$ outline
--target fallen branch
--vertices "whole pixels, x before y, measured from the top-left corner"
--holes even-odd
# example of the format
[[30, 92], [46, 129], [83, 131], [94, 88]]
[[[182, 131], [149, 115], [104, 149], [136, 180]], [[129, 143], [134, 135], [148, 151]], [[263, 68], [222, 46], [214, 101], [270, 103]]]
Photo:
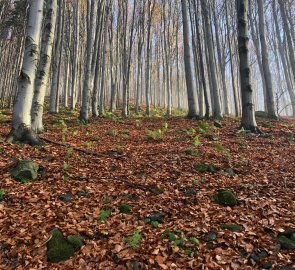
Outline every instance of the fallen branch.
[[114, 155], [114, 153], [113, 152], [109, 154], [98, 153], [94, 152], [79, 148], [73, 147], [70, 145], [54, 141], [48, 139], [43, 137], [40, 137], [40, 139], [41, 139], [45, 142], [56, 145], [61, 146], [66, 148], [70, 148], [77, 152], [84, 153], [82, 154], [90, 155], [95, 157], [99, 157], [114, 158], [114, 159], [123, 157], [125, 155]]

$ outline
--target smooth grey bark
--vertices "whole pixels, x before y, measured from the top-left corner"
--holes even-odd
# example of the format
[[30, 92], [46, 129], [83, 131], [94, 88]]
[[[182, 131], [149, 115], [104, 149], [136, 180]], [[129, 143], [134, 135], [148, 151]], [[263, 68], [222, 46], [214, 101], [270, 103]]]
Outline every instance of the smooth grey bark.
[[205, 35], [206, 41], [208, 45], [208, 56], [209, 64], [210, 76], [210, 80], [212, 84], [213, 104], [213, 118], [218, 119], [222, 119], [222, 114], [221, 110], [220, 97], [217, 81], [216, 74], [216, 69], [214, 57], [214, 53], [212, 37], [210, 29], [210, 24], [208, 10], [208, 4], [207, 0], [201, 0], [202, 13], [204, 18]]
[[295, 95], [294, 90], [290, 81], [290, 77], [288, 73], [288, 65], [286, 60], [286, 56], [284, 51], [284, 47], [281, 36], [280, 31], [277, 15], [276, 5], [276, 1], [273, 1], [273, 14], [275, 27], [276, 31], [276, 35], [278, 43], [278, 47], [279, 53], [283, 67], [285, 80], [286, 82], [287, 90], [289, 94], [291, 100], [292, 112], [294, 118], [295, 116]]
[[272, 80], [269, 63], [268, 50], [266, 42], [265, 27], [265, 11], [264, 4], [262, 0], [257, 0], [258, 5], [259, 21], [259, 25], [260, 41], [261, 45], [262, 63], [263, 68], [264, 72], [263, 74], [264, 76], [266, 87], [266, 104], [268, 116], [273, 119], [277, 119], [277, 117], [275, 107], [274, 94]]
[[186, 80], [186, 84], [188, 101], [188, 113], [187, 118], [191, 119], [196, 118], [198, 117], [196, 108], [197, 104], [196, 98], [196, 94], [193, 87], [192, 75], [191, 58], [189, 39], [189, 30], [188, 21], [187, 4], [187, 0], [181, 0], [182, 11], [183, 25], [183, 33], [184, 53], [185, 75]]
[[237, 94], [235, 83], [234, 74], [233, 56], [231, 39], [230, 30], [229, 20], [228, 9], [228, 4], [227, 0], [225, 0], [225, 5], [226, 19], [227, 35], [227, 39], [229, 50], [229, 58], [230, 56], [229, 62], [230, 60], [231, 78], [232, 88], [233, 92], [234, 102], [235, 116], [238, 117], [240, 113], [239, 112], [239, 108]]
[[56, 42], [54, 52], [54, 58], [53, 69], [52, 82], [50, 95], [50, 99], [49, 112], [52, 113], [58, 113], [59, 109], [59, 79], [61, 62], [62, 48], [63, 31], [64, 15], [64, 0], [60, 0], [58, 8], [59, 12], [58, 11], [57, 31]]
[[203, 89], [205, 105], [205, 118], [209, 118], [210, 114], [210, 104], [208, 94], [208, 89], [207, 87], [205, 74], [204, 67], [204, 63], [202, 46], [200, 29], [199, 24], [198, 17], [197, 19], [198, 8], [196, 2], [196, 0], [193, 0], [193, 5], [195, 12], [196, 35], [196, 42], [198, 46], [198, 53], [199, 61], [200, 69], [199, 67], [201, 79]]
[[19, 88], [17, 97], [13, 112], [12, 129], [7, 139], [10, 142], [20, 141], [32, 145], [39, 145], [41, 142], [32, 129], [31, 122], [31, 110], [33, 99], [35, 81], [40, 55], [41, 25], [42, 27], [43, 14], [44, 0], [31, 0], [27, 26], [27, 30], [24, 55], [21, 72], [19, 79]]
[[96, 17], [97, 13], [96, 2], [95, 0], [88, 0], [87, 2], [87, 6], [88, 14], [91, 14], [88, 16], [87, 27], [87, 56], [85, 70], [85, 75], [83, 87], [82, 98], [82, 104], [80, 112], [80, 116], [79, 118], [83, 121], [87, 123], [89, 120], [89, 103], [90, 93], [92, 89], [93, 80], [92, 75], [92, 59], [94, 52], [93, 44], [94, 42], [94, 32]]
[[285, 35], [286, 35], [288, 47], [288, 51], [290, 60], [290, 65], [292, 69], [293, 76], [293, 80], [295, 83], [295, 57], [294, 48], [292, 42], [291, 30], [288, 23], [285, 7], [285, 1], [281, 0], [282, 1], [278, 1], [280, 7], [280, 11], [283, 22]]
[[43, 123], [43, 119], [44, 101], [49, 80], [50, 71], [55, 33], [56, 21], [57, 4], [57, 0], [48, 0], [48, 7], [42, 40], [40, 59], [40, 62], [37, 75], [35, 84], [35, 88], [32, 107], [31, 113], [32, 121], [32, 129], [36, 132], [43, 132], [44, 128]]
[[71, 78], [72, 82], [71, 87], [71, 110], [74, 110], [76, 106], [78, 93], [77, 94], [78, 82], [78, 75], [77, 77], [79, 64], [79, 59], [80, 33], [80, 0], [76, 0], [75, 2], [74, 9], [73, 23], [75, 31], [74, 40], [74, 53], [73, 58], [72, 73]]
[[155, 6], [155, 0], [148, 0], [148, 14], [147, 29], [147, 33], [146, 44], [147, 42], [146, 51], [146, 56], [145, 75], [145, 90], [146, 108], [146, 115], [149, 116], [150, 116], [150, 68], [151, 48], [151, 26], [154, 8]]
[[219, 65], [219, 70], [221, 74], [222, 91], [223, 95], [223, 103], [224, 113], [225, 115], [229, 115], [229, 103], [228, 92], [226, 84], [226, 75], [225, 73], [226, 69], [226, 65], [224, 57], [222, 54], [221, 49], [221, 45], [219, 35], [218, 27], [218, 23], [216, 11], [216, 7], [214, 5], [213, 10], [213, 19], [215, 30], [215, 34], [217, 53]]
[[249, 53], [249, 44], [248, 21], [248, 0], [237, 0], [236, 3], [237, 12], [238, 30], [238, 45], [239, 49], [240, 69], [240, 80], [242, 103], [242, 110], [241, 127], [254, 133], [260, 133], [260, 130], [258, 129], [255, 117], [255, 110], [253, 102], [253, 92], [250, 79]]

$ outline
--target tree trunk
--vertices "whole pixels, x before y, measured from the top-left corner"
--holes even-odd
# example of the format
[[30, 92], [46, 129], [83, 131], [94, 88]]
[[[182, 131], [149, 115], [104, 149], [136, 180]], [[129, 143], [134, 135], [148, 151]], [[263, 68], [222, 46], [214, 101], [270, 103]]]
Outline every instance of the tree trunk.
[[241, 127], [252, 132], [256, 133], [260, 133], [256, 123], [255, 114], [255, 110], [253, 102], [253, 92], [250, 80], [249, 54], [248, 43], [249, 45], [248, 20], [248, 0], [237, 0], [237, 6], [238, 34], [239, 57], [240, 61], [240, 82], [241, 86], [242, 106], [242, 112]]
[[208, 45], [208, 53], [209, 63], [210, 77], [212, 85], [213, 103], [213, 117], [216, 119], [222, 119], [221, 107], [219, 93], [216, 75], [216, 70], [214, 58], [214, 54], [213, 43], [210, 29], [210, 24], [208, 10], [208, 5], [207, 0], [201, 0], [202, 11], [204, 18], [205, 29], [205, 33], [206, 41]]
[[44, 101], [48, 84], [49, 79], [53, 47], [55, 34], [56, 18], [57, 4], [57, 0], [48, 0], [48, 8], [46, 21], [45, 23], [41, 49], [40, 63], [36, 79], [34, 95], [31, 113], [32, 121], [32, 129], [36, 132], [43, 132], [44, 128], [42, 119], [43, 117]]
[[264, 72], [263, 71], [266, 87], [266, 104], [268, 115], [270, 118], [277, 119], [277, 117], [275, 107], [274, 95], [272, 83], [272, 79], [269, 65], [268, 52], [266, 41], [265, 32], [265, 14], [264, 5], [262, 0], [257, 0], [258, 5], [259, 19], [259, 23], [260, 41], [261, 45], [262, 61], [263, 68]]
[[188, 113], [187, 118], [191, 119], [196, 118], [198, 117], [196, 109], [197, 103], [196, 98], [196, 94], [193, 88], [192, 73], [191, 61], [191, 57], [189, 41], [189, 30], [188, 21], [187, 4], [187, 0], [181, 0], [182, 7], [183, 27], [183, 33], [184, 53], [185, 75], [186, 80], [186, 84], [188, 101]]
[[89, 119], [89, 102], [90, 92], [92, 89], [93, 80], [92, 79], [92, 66], [91, 66], [93, 54], [94, 54], [93, 46], [94, 40], [94, 31], [96, 19], [97, 10], [95, 2], [95, 0], [88, 0], [87, 3], [87, 9], [90, 14], [88, 18], [87, 29], [87, 56], [85, 70], [85, 77], [83, 86], [82, 99], [82, 104], [80, 112], [80, 119], [85, 122], [87, 123]]
[[12, 124], [12, 129], [8, 137], [8, 141], [13, 142], [20, 141], [32, 145], [39, 145], [41, 142], [32, 129], [31, 122], [31, 111], [33, 99], [35, 81], [40, 55], [40, 43], [41, 29], [43, 17], [43, 12], [44, 0], [31, 0], [27, 26], [27, 31], [25, 45], [25, 49], [21, 73], [19, 79], [19, 86], [18, 95], [14, 106]]

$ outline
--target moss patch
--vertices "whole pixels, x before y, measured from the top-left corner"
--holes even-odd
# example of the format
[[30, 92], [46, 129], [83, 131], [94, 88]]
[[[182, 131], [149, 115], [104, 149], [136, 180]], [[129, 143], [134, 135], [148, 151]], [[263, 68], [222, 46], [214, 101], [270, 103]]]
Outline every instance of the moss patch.
[[197, 170], [199, 172], [207, 172], [216, 173], [218, 170], [216, 166], [211, 164], [198, 164], [194, 166], [195, 170]]
[[222, 224], [221, 223], [220, 228], [224, 230], [228, 230], [234, 232], [241, 232], [243, 230], [243, 226], [236, 224]]
[[223, 206], [234, 206], [238, 204], [237, 200], [234, 193], [230, 190], [226, 189], [222, 189], [217, 191], [214, 196], [214, 201], [219, 204]]
[[278, 237], [278, 243], [282, 246], [280, 247], [284, 249], [295, 250], [295, 241], [293, 240], [292, 240], [286, 236], [284, 235], [282, 235]]
[[72, 256], [73, 256], [74, 252], [80, 249], [84, 244], [81, 237], [79, 236], [72, 235], [65, 238], [60, 230], [56, 229], [52, 230], [52, 235], [50, 239], [47, 244], [47, 253], [48, 261], [54, 263], [64, 261], [68, 259]]
[[129, 214], [131, 212], [132, 206], [128, 204], [124, 203], [119, 205], [119, 209], [120, 213]]

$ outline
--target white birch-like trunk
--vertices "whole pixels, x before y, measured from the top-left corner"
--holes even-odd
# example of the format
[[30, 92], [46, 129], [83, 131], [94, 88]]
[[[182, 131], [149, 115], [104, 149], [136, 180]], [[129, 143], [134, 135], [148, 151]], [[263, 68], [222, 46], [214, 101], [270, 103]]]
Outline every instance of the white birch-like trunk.
[[27, 30], [24, 55], [21, 72], [19, 78], [19, 88], [16, 102], [14, 106], [11, 132], [8, 137], [8, 141], [12, 142], [19, 141], [33, 145], [40, 144], [40, 141], [32, 130], [31, 123], [31, 109], [32, 105], [36, 74], [38, 67], [40, 52], [40, 40], [43, 15], [44, 0], [31, 0], [27, 26]]
[[182, 8], [183, 26], [184, 54], [185, 73], [188, 103], [188, 113], [187, 118], [193, 119], [198, 117], [196, 109], [197, 103], [196, 98], [196, 94], [193, 88], [192, 76], [191, 59], [189, 40], [189, 30], [188, 23], [187, 4], [187, 0], [181, 0]]
[[269, 63], [268, 51], [266, 42], [265, 29], [265, 14], [264, 1], [260, 0], [257, 0], [258, 5], [259, 21], [260, 42], [261, 42], [262, 64], [264, 72], [264, 76], [266, 87], [266, 104], [268, 115], [270, 118], [277, 119], [276, 111], [275, 108], [275, 104], [273, 88], [272, 80]]
[[84, 83], [83, 87], [82, 100], [82, 104], [80, 114], [80, 119], [83, 121], [88, 122], [89, 118], [89, 102], [90, 92], [92, 89], [93, 80], [92, 67], [91, 65], [94, 52], [93, 43], [94, 45], [94, 28], [95, 28], [94, 24], [96, 20], [97, 9], [96, 7], [95, 0], [88, 0], [87, 4], [88, 6], [88, 11], [90, 14], [88, 21], [87, 38], [87, 55], [86, 66]]
[[48, 9], [47, 14], [42, 41], [42, 46], [41, 50], [40, 63], [36, 79], [34, 95], [31, 114], [32, 120], [32, 129], [36, 132], [41, 132], [44, 130], [42, 118], [43, 118], [44, 101], [48, 84], [51, 64], [52, 53], [54, 41], [55, 34], [56, 18], [57, 4], [57, 0], [48, 0]]
[[59, 11], [58, 16], [59, 16], [57, 24], [57, 35], [54, 54], [53, 73], [52, 78], [52, 82], [50, 96], [50, 101], [49, 112], [52, 113], [58, 113], [59, 109], [59, 79], [60, 71], [61, 57], [62, 51], [63, 29], [64, 17], [63, 19], [64, 13], [64, 1], [62, 0], [60, 1], [59, 2], [59, 7], [58, 5]]
[[77, 78], [79, 63], [79, 51], [80, 37], [79, 33], [80, 29], [80, 15], [79, 17], [80, 11], [80, 0], [77, 0], [75, 4], [76, 4], [74, 9], [75, 11], [75, 17], [74, 21], [75, 23], [75, 36], [74, 41], [75, 39], [74, 52], [74, 58], [72, 70], [72, 78], [71, 97], [71, 109], [74, 110], [76, 106], [78, 92], [77, 94], [78, 79]]

